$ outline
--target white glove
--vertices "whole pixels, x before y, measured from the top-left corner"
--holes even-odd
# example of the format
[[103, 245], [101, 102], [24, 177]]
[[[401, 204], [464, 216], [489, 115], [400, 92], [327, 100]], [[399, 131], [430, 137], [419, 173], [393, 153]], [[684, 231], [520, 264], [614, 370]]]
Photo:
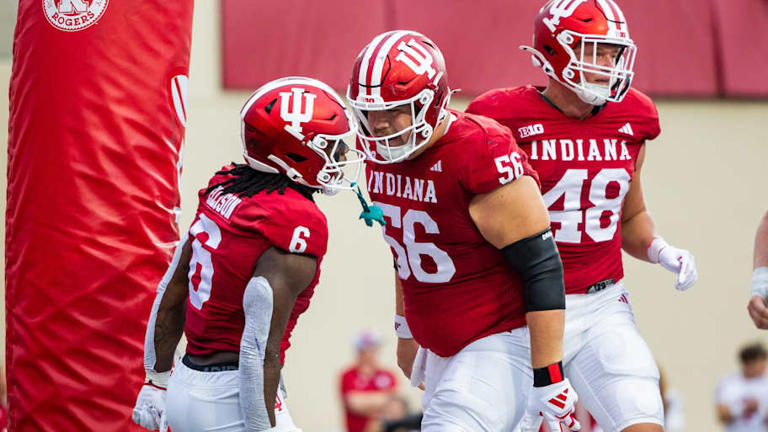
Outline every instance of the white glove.
[[166, 409], [166, 390], [170, 372], [158, 373], [154, 371], [147, 371], [147, 377], [144, 384], [139, 393], [132, 415], [133, 422], [151, 431], [158, 430], [161, 432], [167, 432]]
[[561, 424], [567, 427], [572, 431], [578, 431], [582, 428], [580, 424], [574, 417], [574, 406], [579, 398], [566, 377], [564, 380], [544, 387], [534, 387], [529, 397], [528, 404], [521, 428], [523, 432], [538, 432], [542, 417], [546, 421], [551, 431], [556, 432], [563, 431]]
[[671, 272], [678, 274], [678, 277], [675, 283], [676, 290], [684, 291], [691, 287], [697, 280], [697, 273], [694, 256], [689, 251], [676, 248], [668, 244], [662, 238], [656, 237], [648, 248], [648, 257], [651, 262], [661, 264], [661, 266]]

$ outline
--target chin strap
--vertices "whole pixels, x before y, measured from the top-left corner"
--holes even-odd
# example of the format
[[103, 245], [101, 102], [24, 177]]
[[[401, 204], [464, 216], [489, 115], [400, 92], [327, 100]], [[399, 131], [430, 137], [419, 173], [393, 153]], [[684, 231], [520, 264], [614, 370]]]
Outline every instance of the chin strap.
[[383, 211], [380, 207], [368, 203], [360, 190], [359, 185], [353, 184], [357, 196], [363, 209], [358, 219], [363, 219], [367, 226], [372, 227], [374, 221], [379, 223], [381, 226], [385, 226], [386, 222], [383, 217]]

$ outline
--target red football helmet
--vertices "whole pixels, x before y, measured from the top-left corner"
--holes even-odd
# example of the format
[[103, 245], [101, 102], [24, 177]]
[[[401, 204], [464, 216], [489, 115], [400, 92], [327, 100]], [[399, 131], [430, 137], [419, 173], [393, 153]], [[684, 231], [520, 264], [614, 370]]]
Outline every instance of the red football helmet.
[[[351, 80], [347, 92], [347, 98], [358, 122], [357, 134], [368, 158], [377, 163], [396, 163], [404, 160], [428, 141], [434, 130], [448, 114], [446, 110], [450, 95], [443, 56], [435, 43], [418, 32], [399, 30], [381, 34], [365, 47], [356, 59]], [[388, 110], [410, 104], [411, 126], [388, 136], [375, 137], [366, 117], [369, 111]], [[390, 140], [405, 136], [409, 134], [406, 144], [390, 147]]]
[[[267, 83], [252, 94], [241, 111], [241, 130], [244, 149], [244, 158], [251, 167], [260, 171], [274, 173], [282, 172], [295, 182], [332, 194], [341, 189], [351, 189], [359, 176], [364, 158], [363, 152], [347, 147], [342, 138], [349, 137], [354, 139], [354, 124], [341, 98], [327, 85], [317, 80], [303, 77], [287, 77]], [[354, 168], [352, 176], [346, 176], [342, 169], [349, 166]], [[343, 153], [347, 160], [340, 160]]]
[[[630, 87], [634, 75], [633, 68], [637, 48], [629, 35], [626, 21], [621, 10], [613, 0], [550, 0], [541, 9], [535, 21], [533, 47], [521, 46], [523, 50], [531, 52], [534, 65], [541, 68], [550, 76], [575, 92], [584, 102], [594, 105], [601, 105], [607, 102], [620, 102]], [[598, 44], [607, 44], [619, 47], [619, 53], [612, 68], [599, 64], [596, 56]], [[610, 79], [608, 85], [587, 82], [585, 72]]]

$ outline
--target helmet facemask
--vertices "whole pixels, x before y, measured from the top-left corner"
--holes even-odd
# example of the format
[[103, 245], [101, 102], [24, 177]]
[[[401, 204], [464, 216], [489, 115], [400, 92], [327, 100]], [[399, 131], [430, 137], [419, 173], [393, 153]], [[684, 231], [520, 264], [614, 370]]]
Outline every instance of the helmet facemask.
[[[636, 47], [632, 40], [627, 37], [617, 37], [579, 34], [566, 29], [557, 36], [557, 40], [568, 54], [571, 60], [562, 72], [562, 80], [558, 79], [556, 75], [554, 77], [573, 90], [583, 102], [593, 105], [601, 105], [607, 102], [619, 102], [623, 99], [630, 87], [634, 74], [633, 69], [636, 52]], [[598, 63], [598, 49], [599, 45], [612, 45], [619, 48], [619, 52], [613, 66], [605, 66]], [[607, 78], [608, 84], [591, 83], [587, 79], [586, 74]]]
[[[434, 126], [429, 124], [426, 120], [426, 116], [435, 96], [434, 90], [428, 88], [424, 89], [415, 96], [409, 99], [389, 102], [380, 101], [376, 102], [365, 102], [353, 99], [348, 88], [347, 97], [358, 124], [357, 135], [368, 159], [376, 163], [385, 164], [402, 162], [421, 148], [429, 141], [433, 134], [434, 128], [442, 122], [448, 114], [445, 109], [449, 100], [449, 95], [447, 95], [440, 110], [438, 120]], [[367, 114], [371, 111], [387, 111], [406, 105], [410, 107], [411, 125], [387, 136], [378, 137], [374, 136], [373, 128], [369, 123]], [[402, 145], [392, 145], [390, 141], [407, 136]]]
[[313, 137], [306, 144], [313, 150], [326, 162], [316, 176], [316, 180], [325, 195], [333, 195], [342, 190], [353, 190], [362, 172], [365, 155], [360, 150], [350, 147], [345, 143], [344, 138], [354, 143], [355, 135], [354, 129], [344, 134], [332, 136], [320, 134]]

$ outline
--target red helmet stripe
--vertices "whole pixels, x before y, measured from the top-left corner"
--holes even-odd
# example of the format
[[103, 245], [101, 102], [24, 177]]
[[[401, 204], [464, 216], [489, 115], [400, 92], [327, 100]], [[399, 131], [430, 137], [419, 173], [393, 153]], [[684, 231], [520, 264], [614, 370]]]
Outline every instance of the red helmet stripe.
[[364, 86], [363, 84], [369, 84], [372, 69], [371, 59], [375, 58], [374, 54], [379, 47], [382, 41], [388, 33], [384, 33], [379, 35], [367, 46], [361, 62], [358, 79], [360, 87], [359, 92], [365, 95], [369, 94], [369, 87]]
[[374, 96], [380, 96], [380, 86], [382, 83], [382, 78], [383, 68], [386, 61], [387, 55], [397, 41], [409, 34], [409, 31], [397, 31], [395, 32], [391, 32], [386, 40], [382, 45], [376, 56], [375, 55], [370, 85], [375, 86], [371, 89]]

